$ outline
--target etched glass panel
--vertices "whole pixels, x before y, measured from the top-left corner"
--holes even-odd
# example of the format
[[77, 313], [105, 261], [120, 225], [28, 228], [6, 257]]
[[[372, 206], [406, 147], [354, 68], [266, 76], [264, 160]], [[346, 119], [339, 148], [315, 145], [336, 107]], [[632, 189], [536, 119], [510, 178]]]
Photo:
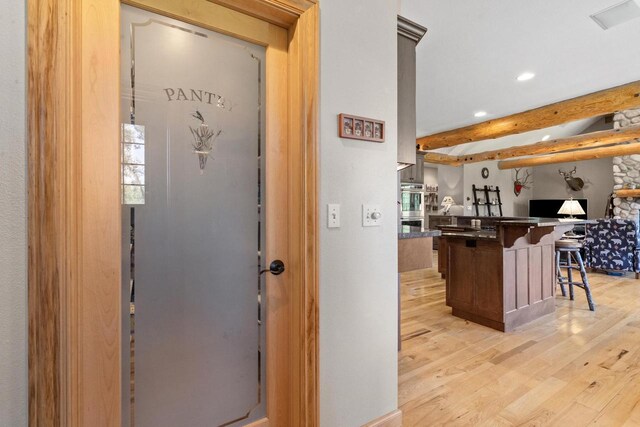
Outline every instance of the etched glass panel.
[[260, 173], [264, 173], [261, 152], [264, 119], [262, 109], [264, 48], [146, 11], [123, 5], [121, 10], [122, 148], [123, 238], [123, 324], [126, 330], [123, 357], [123, 425], [154, 427], [243, 425], [265, 416], [264, 333], [261, 327], [265, 301], [260, 297], [264, 284], [259, 274], [260, 252], [265, 227], [259, 205], [263, 201]]

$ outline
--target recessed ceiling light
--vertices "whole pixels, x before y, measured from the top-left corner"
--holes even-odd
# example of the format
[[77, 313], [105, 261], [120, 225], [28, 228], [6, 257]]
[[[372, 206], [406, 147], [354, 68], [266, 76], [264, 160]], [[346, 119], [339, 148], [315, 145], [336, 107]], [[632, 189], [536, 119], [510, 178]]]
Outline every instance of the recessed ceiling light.
[[518, 82], [519, 81], [525, 81], [533, 79], [535, 77], [535, 73], [529, 72], [525, 72], [521, 74], [517, 77]]
[[478, 118], [483, 117], [487, 115], [487, 112], [485, 111], [479, 111], [475, 113], [474, 116]]
[[550, 139], [551, 135], [546, 135], [542, 137], [542, 141], [546, 141]]

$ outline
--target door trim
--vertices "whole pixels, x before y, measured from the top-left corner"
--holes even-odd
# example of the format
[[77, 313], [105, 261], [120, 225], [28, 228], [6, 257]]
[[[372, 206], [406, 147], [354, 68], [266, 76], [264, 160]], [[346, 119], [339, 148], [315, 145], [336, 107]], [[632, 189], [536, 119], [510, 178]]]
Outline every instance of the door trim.
[[[120, 426], [120, 392], [120, 241], [119, 148], [115, 150], [119, 126], [119, 0], [34, 0], [28, 2], [28, 113], [29, 183], [28, 228], [29, 250], [28, 278], [29, 321], [29, 426]], [[318, 47], [318, 4], [308, 0], [234, 0], [235, 13], [225, 12], [230, 20], [256, 20], [255, 31], [269, 32], [268, 22], [287, 29], [286, 54], [288, 80], [283, 101], [287, 103], [286, 128], [279, 131], [288, 140], [289, 190], [285, 198], [291, 214], [287, 244], [289, 254], [288, 271], [292, 279], [290, 320], [286, 384], [289, 390], [286, 414], [268, 414], [273, 426], [292, 419], [291, 425], [318, 426], [318, 209], [317, 205]], [[217, 8], [229, 1], [208, 1]], [[166, 1], [167, 7], [184, 2]]]

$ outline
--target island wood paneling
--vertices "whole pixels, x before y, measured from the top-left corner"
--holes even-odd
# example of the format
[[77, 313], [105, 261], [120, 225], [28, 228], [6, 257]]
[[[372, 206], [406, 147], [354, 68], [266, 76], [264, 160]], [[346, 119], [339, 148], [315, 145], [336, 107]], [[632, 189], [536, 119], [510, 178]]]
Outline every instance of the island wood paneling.
[[[555, 283], [553, 276], [554, 261], [553, 256], [553, 245], [543, 245], [504, 250], [504, 257], [505, 270], [504, 274], [505, 288], [505, 309], [507, 313], [536, 304], [554, 296], [554, 287]], [[542, 268], [532, 268], [538, 266]]]
[[502, 271], [501, 252], [499, 246], [483, 241], [445, 238], [448, 255], [448, 262], [447, 283], [452, 283], [447, 288], [447, 304], [451, 306], [458, 311], [464, 312], [471, 316], [475, 315], [501, 323], [503, 318], [502, 295], [502, 283], [500, 271]]
[[[516, 260], [516, 251], [505, 251], [503, 257], [504, 277], [509, 278], [515, 278], [517, 265]], [[508, 313], [516, 310], [516, 287], [505, 287], [503, 296], [504, 298], [503, 303], [505, 312]]]
[[447, 266], [448, 254], [448, 248], [446, 239], [442, 238], [438, 238], [438, 249], [437, 270], [443, 279], [446, 277]]
[[[555, 266], [555, 245], [545, 245], [542, 250], [542, 267], [543, 265], [542, 274], [542, 299], [544, 300], [555, 296], [556, 267]], [[544, 284], [551, 282], [555, 284], [552, 286], [545, 286]]]
[[[554, 311], [555, 283], [554, 244], [558, 236], [553, 227], [535, 227], [526, 232], [527, 228], [516, 226], [514, 232], [504, 231], [509, 226], [504, 225], [500, 227], [500, 235], [494, 240], [466, 238], [453, 235], [446, 235], [441, 237], [442, 244], [438, 259], [446, 255], [446, 304], [452, 307], [454, 315], [503, 331], [509, 331], [523, 324]], [[519, 237], [511, 239], [502, 236], [506, 235]]]
[[[542, 269], [529, 269], [529, 281], [528, 285], [529, 289], [529, 304], [534, 304], [543, 300], [543, 273]], [[543, 247], [536, 246], [529, 249], [529, 265], [542, 265], [543, 261]]]
[[516, 290], [516, 309], [518, 310], [526, 307], [530, 304], [529, 297], [529, 284], [528, 279], [529, 277], [528, 248], [524, 248], [522, 249], [515, 249], [516, 273], [515, 277], [505, 277], [505, 287], [514, 286]]
[[[458, 309], [472, 312], [474, 307], [475, 272], [467, 269], [462, 266], [468, 267], [474, 265], [474, 250], [465, 247], [465, 240], [451, 240], [447, 239], [447, 259], [448, 257], [447, 283], [453, 284], [448, 287], [448, 295], [447, 304]], [[451, 267], [454, 264], [455, 268]]]
[[474, 311], [484, 317], [501, 323], [503, 319], [503, 285], [500, 279], [503, 264], [501, 254], [501, 248], [488, 242], [482, 241], [478, 241], [477, 246], [473, 252], [473, 258], [472, 262], [468, 264], [468, 268], [473, 268], [472, 274], [476, 277], [474, 286], [475, 290]]
[[438, 267], [437, 269], [443, 279], [446, 277], [448, 254], [447, 240], [443, 238], [438, 238], [438, 256], [437, 263]]
[[555, 285], [554, 242], [554, 233], [542, 237], [541, 241], [536, 244], [526, 243], [526, 239], [518, 239], [513, 247], [504, 250], [504, 259], [505, 265], [504, 276], [505, 298], [505, 323], [507, 331], [511, 329], [545, 314], [551, 313], [554, 309]]

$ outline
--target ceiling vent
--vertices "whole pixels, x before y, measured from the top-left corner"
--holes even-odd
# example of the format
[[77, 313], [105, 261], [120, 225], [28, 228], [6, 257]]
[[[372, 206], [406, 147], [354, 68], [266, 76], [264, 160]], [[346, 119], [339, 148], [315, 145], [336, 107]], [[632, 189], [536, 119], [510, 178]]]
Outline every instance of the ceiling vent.
[[626, 0], [603, 10], [590, 16], [599, 26], [605, 30], [639, 17], [640, 17], [640, 7], [635, 0]]

